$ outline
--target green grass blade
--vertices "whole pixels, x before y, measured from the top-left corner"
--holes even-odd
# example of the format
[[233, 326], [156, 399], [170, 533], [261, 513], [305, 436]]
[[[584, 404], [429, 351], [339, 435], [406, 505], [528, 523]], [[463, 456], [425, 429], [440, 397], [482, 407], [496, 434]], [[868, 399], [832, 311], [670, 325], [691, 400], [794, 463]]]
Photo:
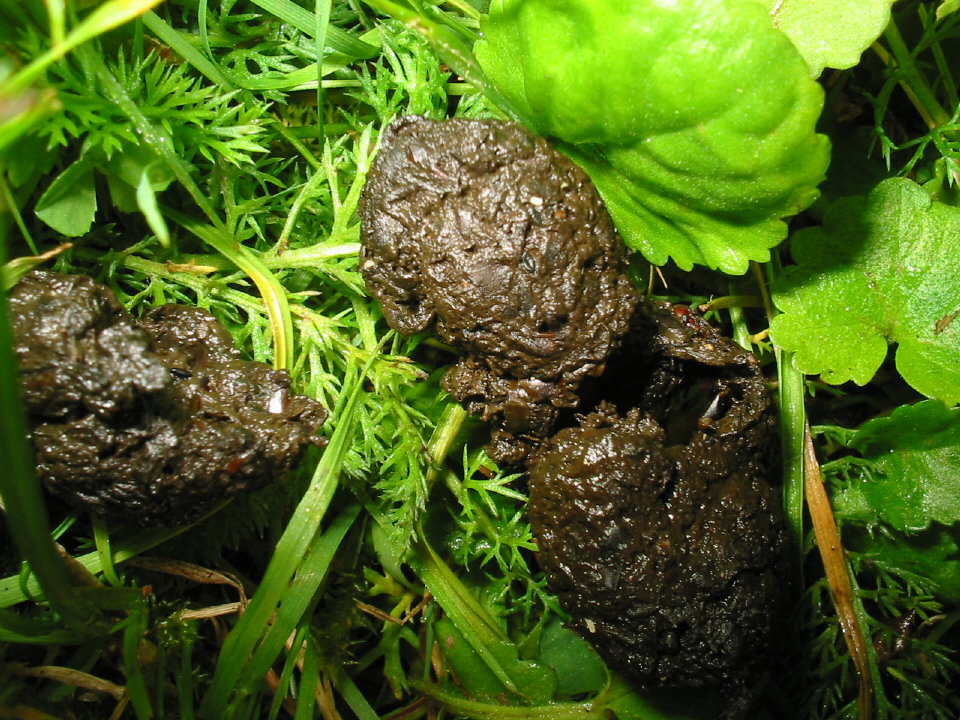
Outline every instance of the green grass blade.
[[205, 57], [213, 59], [213, 55], [210, 44], [207, 24], [208, 4], [208, 0], [199, 0], [198, 7], [198, 29], [202, 47]]
[[363, 391], [362, 377], [354, 379], [352, 388], [338, 417], [336, 428], [314, 474], [310, 485], [278, 543], [258, 589], [245, 612], [224, 643], [211, 685], [201, 705], [201, 715], [207, 717], [222, 717], [245, 666], [259, 643], [270, 620], [289, 591], [289, 583], [301, 565], [311, 546], [337, 486], [344, 457], [354, 437], [353, 426], [356, 407]]
[[177, 681], [179, 720], [194, 720], [194, 676], [193, 657], [194, 639], [188, 635], [183, 640], [180, 659], [180, 671], [177, 676]]
[[25, 617], [6, 609], [0, 609], [0, 642], [52, 645], [68, 645], [80, 642], [88, 638], [73, 631], [61, 629], [58, 621], [53, 612], [36, 618]]
[[107, 525], [105, 520], [101, 518], [94, 518], [93, 522], [94, 540], [104, 576], [109, 583], [115, 587], [122, 587], [123, 584], [118, 577], [112, 560], [111, 541]]
[[[251, 0], [254, 4], [311, 37], [316, 33], [317, 28], [314, 14], [289, 0]], [[332, 49], [357, 59], [369, 59], [375, 57], [379, 52], [379, 48], [375, 46], [357, 39], [348, 33], [334, 26], [330, 26], [327, 31], [327, 45]]]
[[[344, 63], [328, 62], [320, 67], [319, 63], [313, 63], [309, 65], [287, 73], [263, 73], [257, 77], [237, 79], [238, 84], [243, 88], [254, 91], [277, 90], [291, 91], [313, 89], [320, 79], [343, 67]], [[329, 81], [325, 86], [340, 81]]]
[[[267, 720], [276, 720], [282, 707], [284, 698], [288, 695], [294, 671], [296, 668], [297, 652], [289, 652], [286, 658], [274, 694]], [[292, 648], [300, 648], [309, 629], [305, 624], [298, 631], [292, 643]]]
[[0, 642], [41, 646], [66, 646], [80, 644], [89, 641], [90, 637], [86, 634], [82, 634], [69, 630], [57, 630], [41, 634], [26, 634], [20, 633], [2, 626], [6, 619], [0, 619]]
[[[354, 56], [349, 56], [342, 53], [327, 57], [327, 62], [322, 63], [318, 62], [286, 73], [264, 73], [255, 77], [242, 77], [219, 65], [212, 59], [207, 48], [198, 48], [193, 40], [168, 24], [153, 12], [149, 12], [143, 15], [144, 25], [159, 39], [168, 45], [209, 80], [227, 90], [238, 88], [254, 91], [304, 89], [313, 85], [322, 86], [322, 78], [345, 66], [354, 60]], [[331, 27], [329, 32], [335, 32], [337, 28]], [[311, 36], [317, 31], [314, 27]]]
[[31, 271], [57, 255], [64, 250], [72, 247], [72, 243], [66, 243], [44, 253], [31, 256], [22, 256], [11, 260], [0, 266], [0, 289], [7, 292], [15, 286], [19, 280]]
[[458, 717], [476, 720], [605, 720], [613, 715], [602, 698], [578, 703], [553, 703], [536, 706], [520, 706], [474, 700], [446, 690], [436, 685], [415, 681], [417, 689], [436, 700]]
[[[316, 696], [319, 683], [319, 660], [311, 638], [308, 633], [303, 649], [303, 667], [301, 673], [301, 681], [299, 687], [299, 695], [294, 720], [313, 720], [314, 715], [313, 711], [316, 704]], [[299, 648], [294, 646], [294, 652], [299, 652]]]
[[[324, 108], [322, 79], [323, 77], [322, 66], [325, 55], [326, 43], [330, 21], [331, 4], [330, 0], [315, 0], [315, 27], [314, 42], [317, 61], [317, 78], [316, 99], [318, 108]], [[317, 116], [317, 138], [322, 144], [324, 136], [324, 114], [321, 110]]]
[[233, 237], [221, 226], [212, 226], [201, 223], [186, 215], [168, 208], [164, 212], [179, 224], [215, 249], [250, 277], [260, 293], [265, 305], [274, 339], [274, 368], [290, 368], [294, 351], [293, 338], [293, 324], [286, 292], [279, 281], [257, 256], [244, 246], [234, 241]]
[[308, 553], [293, 582], [285, 594], [281, 605], [272, 624], [260, 643], [237, 684], [238, 691], [255, 688], [273, 664], [290, 636], [302, 621], [308, 610], [318, 599], [317, 593], [324, 582], [335, 554], [350, 528], [359, 515], [361, 507], [358, 503], [342, 511], [310, 547]]
[[158, 4], [162, 0], [108, 0], [93, 11], [67, 35], [63, 42], [55, 45], [38, 57], [9, 81], [4, 90], [5, 94], [14, 95], [22, 91], [38, 79], [52, 63], [64, 57], [67, 53], [100, 34], [117, 27], [138, 16]]
[[145, 679], [139, 661], [139, 650], [148, 626], [148, 617], [146, 607], [141, 607], [133, 612], [127, 620], [124, 630], [124, 667], [126, 678], [126, 685], [129, 696], [138, 720], [149, 720], [155, 716], [150, 701]]
[[353, 680], [341, 668], [337, 676], [335, 684], [339, 692], [358, 720], [380, 720], [379, 716], [364, 696]]
[[[135, 535], [118, 542], [111, 542], [112, 562], [117, 564], [136, 556], [188, 530], [191, 526], [183, 526], [178, 528], [164, 528], [137, 532]], [[0, 579], [0, 608], [5, 608], [35, 597], [43, 592], [37, 578], [32, 575], [23, 584], [19, 576], [15, 575]], [[103, 571], [102, 555], [97, 550], [72, 559], [78, 564], [94, 575]]]
[[212, 82], [221, 86], [226, 90], [231, 90], [237, 88], [237, 83], [230, 77], [214, 62], [207, 57], [184, 36], [151, 11], [144, 14], [142, 19], [144, 24], [156, 37], [169, 46], [186, 61]]

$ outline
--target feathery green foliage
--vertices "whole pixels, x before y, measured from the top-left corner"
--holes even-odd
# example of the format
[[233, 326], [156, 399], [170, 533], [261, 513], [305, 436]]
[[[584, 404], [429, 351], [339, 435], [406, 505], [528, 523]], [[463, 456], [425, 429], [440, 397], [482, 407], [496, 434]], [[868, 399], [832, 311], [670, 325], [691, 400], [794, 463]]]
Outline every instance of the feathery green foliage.
[[[955, 409], [923, 403], [903, 378], [928, 395], [954, 401], [953, 385], [924, 370], [923, 384], [876, 354], [860, 388], [803, 378], [811, 351], [848, 358], [852, 350], [830, 332], [822, 293], [806, 303], [815, 310], [789, 339], [790, 292], [807, 299], [817, 292], [806, 250], [836, 261], [821, 273], [862, 278], [866, 291], [846, 283], [839, 297], [903, 309], [919, 302], [929, 312], [863, 313], [883, 346], [933, 332], [933, 345], [953, 336], [955, 284], [946, 250], [921, 249], [943, 282], [917, 288], [851, 260], [843, 223], [892, 226], [869, 198], [905, 186], [940, 218], [957, 212], [959, 12], [951, 0], [901, 2], [881, 38], [848, 70], [822, 74], [826, 110], [813, 131], [822, 93], [802, 68], [848, 64], [877, 34], [830, 29], [814, 52], [765, 23], [762, 11], [722, 0], [684, 2], [689, 24], [670, 24], [657, 3], [501, 2], [391, 0], [281, 0], [52, 2], [0, 0], [0, 244], [15, 261], [4, 266], [3, 288], [36, 264], [105, 281], [134, 315], [168, 302], [205, 307], [223, 321], [246, 356], [290, 370], [295, 388], [332, 410], [323, 432], [331, 441], [281, 483], [232, 501], [192, 527], [146, 531], [87, 518], [43, 498], [30, 470], [6, 328], [0, 323], [0, 432], [11, 470], [0, 485], [0, 712], [108, 717], [128, 703], [128, 717], [330, 717], [334, 711], [366, 720], [427, 716], [440, 708], [449, 717], [679, 719], [717, 716], [712, 693], [639, 693], [611, 674], [587, 643], [563, 627], [565, 616], [536, 562], [536, 542], [525, 514], [526, 475], [495, 466], [483, 452], [484, 427], [445, 396], [438, 380], [455, 355], [427, 334], [402, 338], [386, 326], [357, 269], [360, 229], [356, 209], [382, 129], [397, 115], [514, 117], [561, 139], [604, 188], [617, 166], [611, 209], [638, 208], [622, 228], [651, 259], [739, 271], [772, 253], [765, 271], [783, 315], [774, 319], [756, 310], [768, 289], [755, 279], [664, 265], [665, 296], [689, 302], [711, 301], [711, 315], [760, 357], [781, 398], [787, 516], [797, 568], [796, 610], [783, 663], [771, 669], [757, 717], [857, 718], [857, 680], [804, 514], [799, 453], [808, 416], [848, 555], [857, 621], [866, 637], [876, 718], [945, 718], [957, 716], [958, 526], [947, 499], [956, 468]], [[722, 101], [708, 133], [694, 111], [678, 136], [662, 123], [651, 125], [667, 165], [643, 165], [644, 147], [615, 135], [634, 119], [669, 118], [678, 98]], [[682, 50], [708, 37], [730, 52], [749, 46], [763, 54], [709, 77], [661, 49], [671, 32], [681, 32]], [[706, 240], [688, 228], [636, 236], [636, 217], [689, 219], [701, 212], [663, 213], [666, 195], [692, 189], [716, 232]], [[590, 9], [593, 26], [564, 26], [575, 43], [555, 44], [547, 22], [504, 24], [504, 13], [522, 7], [532, 12]], [[751, 142], [753, 126], [726, 104], [740, 79], [749, 92], [751, 117], [786, 122], [793, 144]], [[797, 220], [800, 228], [782, 245], [782, 218], [808, 204], [826, 161], [827, 144], [831, 165], [818, 202]], [[642, 56], [666, 101], [655, 104], [625, 68]], [[711, 206], [711, 191], [735, 202], [745, 182], [763, 213]], [[666, 32], [637, 46], [623, 31], [642, 15]], [[709, 13], [736, 5], [738, 36], [726, 38]], [[544, 51], [512, 75], [518, 42]], [[617, 137], [579, 137], [575, 121], [593, 123]], [[775, 229], [758, 243], [737, 244], [751, 225]], [[913, 206], [900, 201], [901, 229], [921, 223]], [[708, 140], [721, 165], [687, 154]], [[870, 3], [878, 29], [890, 3]], [[850, 9], [838, 0], [817, 4], [823, 11]], [[828, 15], [793, 17], [804, 28]], [[798, 7], [787, 1], [776, 8], [785, 18]], [[747, 145], [758, 163], [741, 167]]]

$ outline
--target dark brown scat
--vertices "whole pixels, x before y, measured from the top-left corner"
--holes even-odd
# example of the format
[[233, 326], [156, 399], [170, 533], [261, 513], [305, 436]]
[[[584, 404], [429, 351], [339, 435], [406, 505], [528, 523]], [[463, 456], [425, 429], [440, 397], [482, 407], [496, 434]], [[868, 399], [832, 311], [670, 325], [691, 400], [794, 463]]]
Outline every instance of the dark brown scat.
[[309, 445], [325, 445], [325, 439], [316, 434], [327, 412], [313, 399], [289, 393], [290, 375], [261, 363], [243, 361], [227, 330], [207, 310], [170, 305], [151, 310], [140, 322], [124, 311], [109, 288], [83, 276], [36, 271], [26, 276], [11, 292], [10, 302], [24, 401], [30, 423], [39, 479], [51, 493], [97, 514], [144, 525], [177, 525], [195, 520], [232, 495], [261, 487], [283, 476], [301, 458]]
[[[500, 462], [521, 462], [532, 444], [523, 438], [547, 435], [560, 407], [575, 406], [577, 385], [599, 367], [625, 331], [636, 296], [624, 271], [625, 250], [593, 185], [573, 163], [518, 125], [494, 121], [454, 120], [439, 122], [408, 116], [392, 123], [384, 132], [380, 151], [371, 169], [360, 205], [363, 247], [359, 264], [369, 290], [379, 301], [388, 324], [403, 334], [433, 327], [441, 338], [465, 354], [445, 379], [444, 387], [471, 411], [490, 419], [494, 426], [489, 454]], [[522, 411], [521, 401], [539, 406]]]
[[642, 687], [720, 687], [729, 702], [724, 718], [749, 717], [754, 685], [774, 649], [785, 611], [782, 522], [779, 494], [769, 481], [776, 472], [776, 432], [773, 412], [755, 359], [696, 317], [674, 312], [674, 305], [654, 303], [639, 308], [629, 335], [600, 380], [587, 392], [598, 409], [550, 438], [532, 457], [529, 512], [549, 585], [572, 618], [571, 626], [595, 646], [611, 667]]
[[[404, 118], [388, 127], [361, 201], [362, 239], [361, 269], [389, 324], [402, 333], [432, 329], [464, 354], [444, 378], [444, 387], [471, 412], [492, 423], [489, 454], [500, 463], [520, 463], [561, 422], [569, 424], [531, 455], [530, 514], [549, 584], [572, 617], [572, 626], [595, 646], [611, 666], [641, 686], [722, 687], [728, 700], [727, 718], [748, 716], [752, 683], [768, 655], [782, 611], [781, 520], [777, 494], [769, 484], [776, 438], [770, 405], [756, 360], [684, 307], [655, 303], [638, 306], [625, 272], [623, 247], [589, 179], [570, 162], [517, 126], [498, 122]], [[570, 416], [594, 407], [577, 424]]]

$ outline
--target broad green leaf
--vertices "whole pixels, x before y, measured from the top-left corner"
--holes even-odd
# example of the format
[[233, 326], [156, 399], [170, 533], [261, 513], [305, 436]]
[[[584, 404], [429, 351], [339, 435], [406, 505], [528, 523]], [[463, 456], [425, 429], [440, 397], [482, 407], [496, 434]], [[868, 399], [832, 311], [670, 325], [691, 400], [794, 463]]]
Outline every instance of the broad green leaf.
[[947, 408], [941, 401], [929, 400], [913, 405], [900, 406], [888, 417], [873, 419], [864, 424], [849, 441], [850, 447], [858, 451], [867, 463], [860, 479], [853, 482], [837, 495], [835, 502], [837, 515], [868, 526], [879, 520], [900, 532], [920, 532], [936, 522], [949, 527], [960, 520], [960, 408]]
[[956, 261], [957, 239], [960, 235], [960, 209], [936, 202], [920, 187], [908, 179], [889, 179], [879, 184], [869, 196], [844, 198], [827, 209], [823, 226], [799, 231], [792, 240], [792, 252], [797, 265], [788, 269], [774, 288], [773, 297], [782, 314], [773, 319], [770, 330], [775, 343], [794, 354], [793, 363], [803, 373], [818, 374], [828, 383], [837, 384], [851, 380], [862, 386], [872, 378], [886, 356], [888, 342], [897, 343], [896, 365], [903, 378], [920, 393], [952, 405], [960, 401], [960, 322], [953, 322], [960, 311], [960, 265]]
[[825, 67], [844, 69], [852, 67], [858, 63], [861, 55], [883, 32], [890, 20], [892, 0], [763, 0], [769, 10], [774, 26], [785, 32], [800, 52], [809, 67], [811, 77], [818, 77]]
[[[440, 645], [449, 667], [464, 692], [471, 698], [485, 700], [502, 700], [505, 696], [504, 686], [448, 617], [435, 623], [436, 638]], [[502, 642], [493, 651], [501, 655], [505, 666], [510, 668], [512, 676], [523, 684], [517, 683], [534, 703], [546, 703], [554, 699], [557, 686], [557, 680], [550, 668], [538, 662], [518, 660], [516, 647], [508, 642]], [[602, 674], [600, 688], [605, 679]]]
[[583, 638], [565, 627], [557, 618], [544, 627], [539, 646], [539, 660], [555, 672], [558, 684], [557, 691], [559, 697], [571, 698], [586, 693], [596, 694], [605, 686], [607, 679], [605, 666], [595, 651]]
[[833, 496], [834, 509], [843, 526], [845, 542], [853, 549], [901, 575], [913, 575], [934, 583], [937, 597], [955, 602], [960, 600], [960, 492], [960, 408], [947, 408], [941, 401], [932, 400], [898, 408], [888, 417], [869, 420], [846, 443], [862, 455], [863, 471]]
[[37, 202], [35, 211], [38, 218], [58, 232], [69, 237], [78, 237], [90, 231], [97, 208], [97, 202], [94, 181], [94, 166], [88, 159], [81, 158], [66, 168], [50, 185]]
[[805, 63], [787, 37], [773, 27], [762, 5], [731, 0], [679, 0], [669, 3], [641, 0], [495, 0], [481, 25], [485, 37], [474, 48], [482, 68], [525, 124], [538, 134], [556, 139], [558, 147], [588, 170], [627, 244], [658, 265], [672, 258], [683, 270], [699, 263], [731, 273], [744, 273], [750, 260], [768, 260], [770, 249], [786, 236], [783, 219], [812, 203], [829, 160], [828, 140], [813, 130], [823, 103], [822, 89], [809, 78]]

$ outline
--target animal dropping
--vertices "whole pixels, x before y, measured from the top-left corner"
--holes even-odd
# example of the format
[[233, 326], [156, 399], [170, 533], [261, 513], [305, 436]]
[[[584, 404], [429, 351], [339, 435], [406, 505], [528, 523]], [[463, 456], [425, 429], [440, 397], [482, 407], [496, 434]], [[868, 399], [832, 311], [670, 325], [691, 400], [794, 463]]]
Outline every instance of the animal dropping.
[[638, 302], [625, 271], [625, 250], [591, 182], [574, 164], [519, 126], [496, 121], [434, 121], [408, 116], [387, 127], [361, 202], [362, 233], [361, 270], [389, 325], [404, 334], [432, 329], [463, 353], [444, 378], [444, 387], [468, 409], [493, 424], [489, 456], [501, 463], [527, 462], [530, 473], [529, 515], [549, 585], [571, 617], [571, 626], [594, 646], [610, 666], [641, 687], [720, 685], [728, 703], [724, 718], [748, 718], [756, 682], [773, 647], [785, 605], [780, 497], [770, 483], [776, 464], [776, 422], [756, 359], [683, 306]]
[[637, 298], [625, 273], [625, 249], [590, 179], [568, 159], [518, 125], [490, 120], [450, 120], [438, 123], [422, 117], [405, 117], [393, 122], [385, 131], [379, 153], [370, 171], [360, 206], [363, 245], [360, 266], [370, 292], [379, 300], [389, 326], [408, 335], [434, 326], [438, 335], [464, 354], [444, 378], [444, 387], [469, 410], [494, 424], [488, 453], [498, 462], [517, 463], [552, 428], [560, 409], [578, 404], [577, 388], [586, 377], [596, 374], [626, 328]]
[[95, 513], [143, 525], [177, 525], [193, 521], [236, 493], [257, 489], [282, 476], [300, 459], [309, 445], [325, 445], [326, 439], [316, 434], [328, 413], [316, 400], [291, 393], [289, 373], [242, 359], [225, 327], [206, 310], [169, 304], [154, 309], [139, 321], [125, 311], [109, 288], [85, 276], [34, 271], [21, 280], [11, 292], [10, 304], [21, 382], [39, 477], [48, 490], [64, 500]]
[[599, 405], [576, 426], [559, 430], [533, 456], [528, 511], [549, 585], [572, 618], [571, 627], [591, 642], [610, 666], [641, 686], [719, 686], [730, 703], [725, 718], [749, 717], [754, 683], [771, 655], [786, 608], [786, 575], [782, 559], [782, 514], [778, 492], [769, 482], [775, 470], [775, 420], [756, 358], [682, 307], [656, 303], [639, 308], [628, 337], [591, 394]]

